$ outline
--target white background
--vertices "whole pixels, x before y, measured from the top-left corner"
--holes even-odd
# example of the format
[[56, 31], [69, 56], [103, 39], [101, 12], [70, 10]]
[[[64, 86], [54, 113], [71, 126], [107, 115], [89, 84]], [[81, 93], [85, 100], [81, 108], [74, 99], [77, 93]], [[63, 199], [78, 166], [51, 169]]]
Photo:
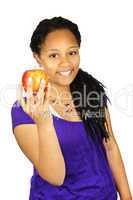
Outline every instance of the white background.
[[45, 1], [37, 0], [39, 1], [10, 1], [4, 0], [0, 6], [0, 198], [6, 200], [12, 199], [15, 200], [27, 200], [29, 195], [30, 183], [30, 179], [32, 175], [32, 166], [31, 164], [21, 151], [16, 142], [12, 132], [10, 111], [12, 103], [16, 100], [16, 84], [18, 84], [21, 76], [24, 71], [37, 65], [32, 56], [29, 46], [31, 35], [34, 29], [41, 20], [45, 18], [50, 18], [56, 16], [61, 16], [69, 19], [78, 24], [82, 36], [81, 57], [81, 62], [80, 67], [86, 70], [100, 80], [107, 86], [107, 90], [112, 103], [109, 107], [114, 133], [120, 149], [125, 166], [131, 189], [133, 192], [133, 161], [132, 157], [133, 145], [133, 76], [132, 70], [133, 66], [133, 1], [127, 0], [114, 0], [110, 1], [106, 0], [81, 1], [71, 0], [63, 1], [58, 0], [54, 1], [49, 0]]

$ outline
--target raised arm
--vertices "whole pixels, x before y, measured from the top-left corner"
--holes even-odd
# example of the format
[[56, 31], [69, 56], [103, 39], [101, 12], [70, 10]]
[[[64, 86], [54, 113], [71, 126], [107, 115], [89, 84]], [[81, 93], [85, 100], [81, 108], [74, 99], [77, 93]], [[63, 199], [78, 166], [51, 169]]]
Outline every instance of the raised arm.
[[[49, 98], [49, 88], [46, 93], [45, 95], [44, 92], [45, 85], [41, 84], [40, 87], [37, 98], [38, 98], [38, 100], [35, 104], [34, 94], [33, 96], [31, 86], [30, 84], [26, 95], [27, 100], [20, 95], [20, 99], [19, 100], [21, 105], [23, 109], [27, 115], [34, 119], [35, 123], [35, 124], [22, 124], [15, 126], [14, 130], [14, 134], [18, 144], [23, 152], [26, 156], [34, 165], [38, 172], [41, 177], [50, 183], [56, 185], [60, 185], [64, 182], [65, 174], [65, 164], [63, 156], [57, 136], [54, 126], [53, 121], [51, 114], [48, 113], [49, 112], [48, 108]], [[47, 113], [47, 116], [45, 115]]]

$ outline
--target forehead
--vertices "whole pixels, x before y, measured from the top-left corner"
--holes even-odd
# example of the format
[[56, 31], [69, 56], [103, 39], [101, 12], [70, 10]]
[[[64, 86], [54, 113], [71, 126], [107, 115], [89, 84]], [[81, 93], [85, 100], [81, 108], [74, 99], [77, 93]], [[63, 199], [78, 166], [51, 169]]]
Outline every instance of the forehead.
[[66, 29], [61, 29], [63, 30], [57, 30], [50, 33], [49, 33], [45, 39], [45, 40], [42, 45], [43, 49], [53, 49], [68, 48], [71, 46], [76, 47], [78, 47], [78, 43], [74, 34], [70, 31]]

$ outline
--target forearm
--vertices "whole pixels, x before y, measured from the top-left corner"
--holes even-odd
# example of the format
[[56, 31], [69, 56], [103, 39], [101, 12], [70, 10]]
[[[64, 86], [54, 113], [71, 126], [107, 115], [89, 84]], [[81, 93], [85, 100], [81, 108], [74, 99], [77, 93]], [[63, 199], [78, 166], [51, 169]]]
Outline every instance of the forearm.
[[129, 187], [128, 180], [126, 174], [125, 168], [124, 165], [119, 148], [117, 144], [117, 142], [110, 150], [106, 150], [106, 153], [109, 164], [113, 175], [116, 183], [117, 189], [119, 193], [121, 200], [132, 200], [131, 193]]
[[52, 183], [59, 184], [60, 186], [61, 182], [63, 182], [65, 174], [65, 164], [64, 160], [60, 147], [56, 134], [53, 124], [53, 122], [51, 116], [49, 119], [49, 117], [37, 125], [38, 133], [38, 139], [39, 143], [38, 148], [39, 159], [38, 163], [39, 169], [40, 174], [46, 179], [52, 182]]

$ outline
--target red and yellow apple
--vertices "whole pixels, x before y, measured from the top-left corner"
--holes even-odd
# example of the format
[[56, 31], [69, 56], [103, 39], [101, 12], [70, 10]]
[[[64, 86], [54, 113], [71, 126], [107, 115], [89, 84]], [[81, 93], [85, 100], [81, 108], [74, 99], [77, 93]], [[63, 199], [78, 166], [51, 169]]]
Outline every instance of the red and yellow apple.
[[33, 93], [36, 93], [39, 89], [41, 80], [44, 80], [45, 82], [45, 86], [47, 89], [48, 81], [48, 77], [46, 73], [45, 74], [44, 70], [40, 69], [30, 69], [32, 70], [28, 70], [23, 73], [22, 80], [22, 84], [26, 92], [28, 85], [29, 81], [33, 81], [31, 82], [32, 84], [32, 89]]

